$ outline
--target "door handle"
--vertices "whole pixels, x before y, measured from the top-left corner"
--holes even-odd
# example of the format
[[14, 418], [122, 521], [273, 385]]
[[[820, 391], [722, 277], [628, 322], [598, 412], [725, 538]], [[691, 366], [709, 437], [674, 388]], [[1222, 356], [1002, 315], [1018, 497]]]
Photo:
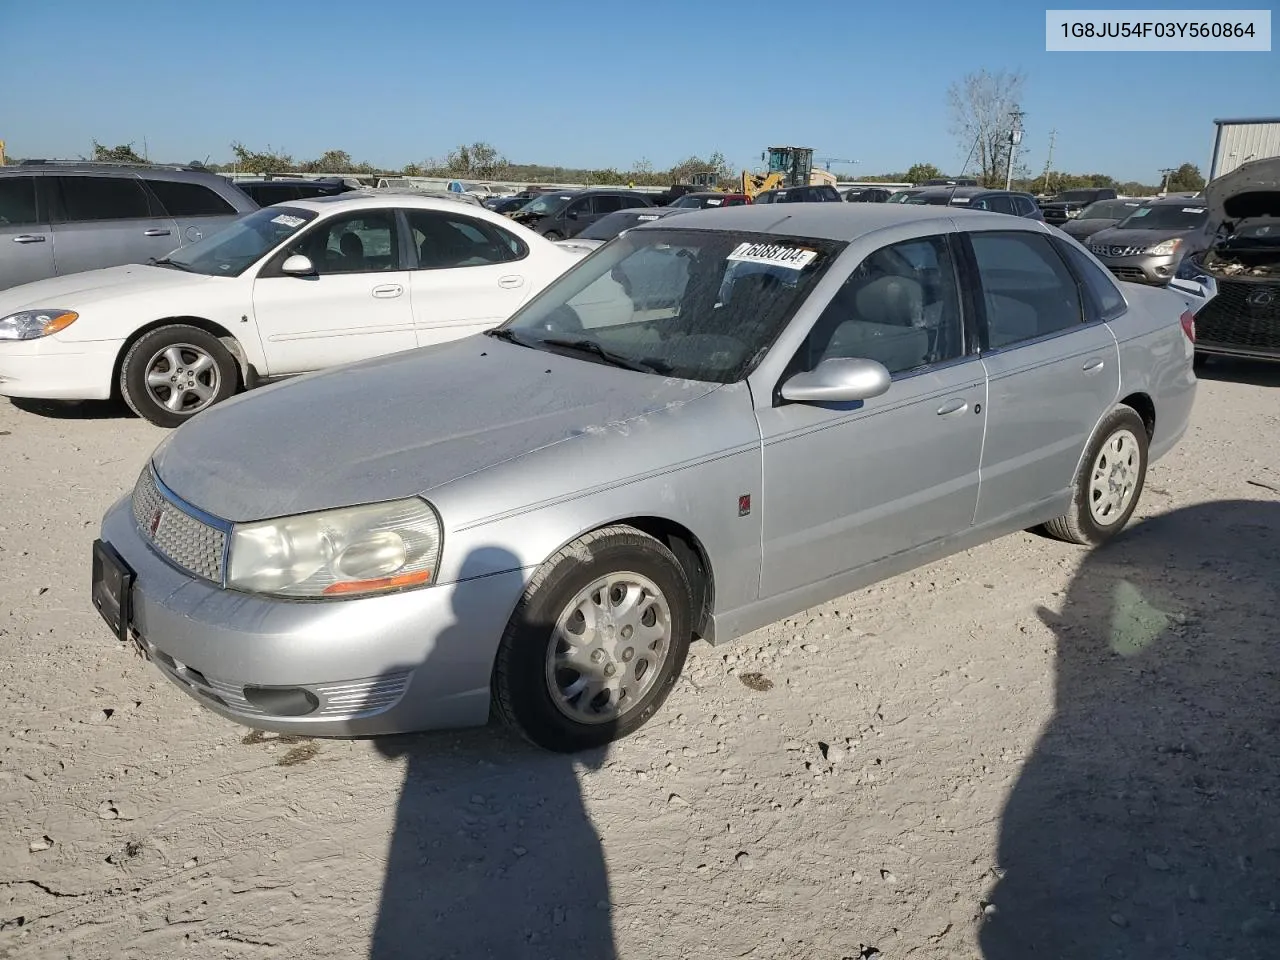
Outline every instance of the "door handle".
[[172, 235], [170, 229], [154, 228], [144, 230], [144, 236], [149, 237], [159, 237]]
[[45, 242], [46, 238], [42, 235], [19, 235], [12, 238], [13, 242], [22, 244], [33, 243], [38, 243]]
[[959, 398], [955, 398], [945, 403], [937, 412], [939, 416], [948, 416], [963, 412], [968, 409], [968, 402]]
[[1105, 361], [1101, 358], [1092, 358], [1083, 365], [1082, 371], [1087, 374], [1094, 373], [1102, 369], [1105, 365]]
[[400, 296], [403, 291], [402, 285], [384, 285], [373, 288], [372, 295], [377, 298], [392, 298]]
[[506, 289], [520, 288], [524, 282], [523, 276], [514, 275], [502, 277], [498, 281], [499, 287]]

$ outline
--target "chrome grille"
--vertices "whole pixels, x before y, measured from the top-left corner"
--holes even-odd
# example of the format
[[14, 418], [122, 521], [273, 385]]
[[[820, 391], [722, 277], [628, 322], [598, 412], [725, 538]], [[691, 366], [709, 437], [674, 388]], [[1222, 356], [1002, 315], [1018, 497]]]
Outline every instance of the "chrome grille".
[[132, 497], [132, 510], [140, 533], [160, 554], [179, 567], [196, 576], [221, 584], [223, 579], [223, 567], [226, 538], [225, 532], [193, 516], [163, 494], [148, 466], [137, 480]]
[[1143, 255], [1146, 248], [1139, 246], [1099, 245], [1090, 245], [1091, 250], [1096, 256], [1103, 257], [1122, 257]]

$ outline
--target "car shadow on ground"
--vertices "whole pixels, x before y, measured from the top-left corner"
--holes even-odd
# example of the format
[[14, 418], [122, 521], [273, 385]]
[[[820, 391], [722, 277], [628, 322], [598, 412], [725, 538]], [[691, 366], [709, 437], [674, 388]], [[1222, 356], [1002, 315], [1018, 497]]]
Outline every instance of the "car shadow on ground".
[[1217, 957], [1250, 960], [1275, 957], [1280, 939], [1280, 675], [1280, 502], [1222, 501], [1186, 508], [1148, 520], [1087, 557], [1069, 590], [1061, 613], [1040, 612], [1057, 637], [1056, 710], [1006, 804], [1000, 833], [998, 881], [984, 912], [980, 937], [986, 960], [1109, 958], [1140, 960]]
[[[407, 760], [369, 960], [406, 960], [410, 958], [496, 960], [574, 957], [610, 960], [615, 956], [609, 882], [601, 842], [584, 805], [578, 775], [604, 764], [606, 749], [568, 756], [537, 749], [495, 723], [486, 728], [457, 734], [430, 734], [377, 738], [373, 742], [383, 757]], [[492, 547], [481, 563], [474, 553], [463, 565], [462, 577], [495, 568]], [[508, 570], [519, 565], [514, 555], [506, 554]], [[453, 625], [461, 639], [467, 639], [465, 625]], [[436, 649], [449, 649], [448, 635]], [[420, 669], [434, 669], [430, 656]]]
[[16, 408], [24, 412], [51, 419], [103, 420], [108, 419], [132, 419], [136, 417], [123, 401], [115, 400], [83, 401], [62, 401], [21, 398], [9, 398], [9, 402]]
[[1198, 379], [1226, 382], [1231, 382], [1264, 387], [1280, 387], [1280, 362], [1271, 362], [1215, 357], [1198, 367], [1195, 372]]

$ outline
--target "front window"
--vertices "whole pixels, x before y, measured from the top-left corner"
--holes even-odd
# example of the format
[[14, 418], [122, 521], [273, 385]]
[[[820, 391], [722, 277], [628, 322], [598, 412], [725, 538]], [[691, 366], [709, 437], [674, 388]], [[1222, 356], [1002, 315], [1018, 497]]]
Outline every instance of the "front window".
[[1140, 201], [1103, 200], [1091, 204], [1080, 212], [1080, 219], [1105, 219], [1120, 220], [1132, 214], [1144, 204]]
[[624, 234], [554, 282], [494, 334], [531, 347], [668, 376], [721, 383], [741, 381], [759, 362], [845, 244], [832, 241], [739, 232], [665, 229], [647, 229]]
[[279, 206], [261, 209], [246, 215], [224, 229], [194, 243], [182, 247], [170, 254], [161, 262], [185, 271], [213, 276], [238, 276], [253, 263], [291, 237], [317, 215], [314, 211]]
[[1194, 229], [1204, 226], [1208, 217], [1207, 208], [1201, 205], [1173, 203], [1155, 205], [1139, 208], [1116, 226], [1121, 229], [1166, 230], [1183, 230]]

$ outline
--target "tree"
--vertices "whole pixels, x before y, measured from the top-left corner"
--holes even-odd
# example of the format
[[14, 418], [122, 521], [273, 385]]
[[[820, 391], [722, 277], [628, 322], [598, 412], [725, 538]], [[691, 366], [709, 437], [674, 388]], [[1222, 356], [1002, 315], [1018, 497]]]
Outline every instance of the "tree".
[[920, 185], [928, 180], [943, 177], [942, 172], [934, 165], [930, 163], [914, 163], [906, 172], [898, 182], [908, 182]]
[[1203, 190], [1205, 186], [1205, 180], [1197, 165], [1190, 163], [1183, 163], [1169, 176], [1168, 185], [1168, 192], [1190, 192]]
[[231, 148], [235, 156], [234, 169], [239, 172], [250, 173], [260, 173], [292, 171], [294, 163], [292, 156], [282, 152], [273, 151], [269, 145], [265, 151], [252, 151], [240, 142], [232, 142]]
[[327, 150], [316, 160], [304, 161], [297, 166], [301, 172], [318, 173], [331, 173], [352, 172], [356, 166], [348, 152], [340, 150]]
[[989, 72], [984, 68], [953, 83], [948, 89], [948, 100], [951, 113], [951, 132], [956, 138], [961, 154], [971, 158], [970, 162], [976, 162], [985, 186], [1003, 185], [1003, 175], [1009, 149], [1008, 137], [1012, 115], [1022, 98], [1025, 75], [1020, 72]]
[[108, 147], [95, 140], [93, 142], [93, 153], [92, 160], [99, 162], [132, 163], [144, 163], [147, 161], [135, 151], [132, 143]]
[[465, 144], [459, 146], [448, 154], [444, 163], [444, 167], [448, 174], [453, 177], [486, 180], [499, 178], [510, 166], [509, 161], [499, 153], [495, 147], [485, 142], [477, 142], [469, 145]]

